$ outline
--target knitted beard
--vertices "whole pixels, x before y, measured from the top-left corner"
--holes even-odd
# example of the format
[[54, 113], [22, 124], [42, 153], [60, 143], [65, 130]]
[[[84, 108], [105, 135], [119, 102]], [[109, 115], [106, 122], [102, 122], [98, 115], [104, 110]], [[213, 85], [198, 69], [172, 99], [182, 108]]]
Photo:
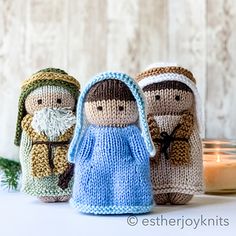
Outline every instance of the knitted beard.
[[[76, 79], [69, 75], [64, 71], [59, 69], [51, 68], [47, 68], [38, 72], [34, 74], [28, 79], [23, 82], [21, 88], [21, 94], [19, 99], [18, 108], [18, 112], [16, 128], [15, 139], [14, 141], [15, 145], [20, 146], [21, 136], [22, 132], [21, 125], [22, 120], [27, 113], [33, 114], [34, 112], [28, 110], [35, 110], [35, 105], [37, 104], [37, 100], [32, 99], [32, 106], [30, 109], [26, 109], [26, 101], [30, 94], [34, 93], [37, 90], [43, 87], [47, 87], [50, 93], [51, 88], [56, 86], [67, 91], [67, 95], [66, 95], [68, 99], [65, 99], [67, 106], [63, 106], [68, 108], [71, 103], [71, 98], [75, 103], [79, 94], [80, 86], [79, 82]], [[53, 102], [53, 98], [49, 96], [46, 100], [47, 100], [51, 103]], [[50, 104], [44, 107], [55, 107]], [[68, 96], [68, 92], [69, 94], [71, 96]]]
[[50, 140], [53, 140], [59, 136], [65, 133], [67, 129], [68, 129], [74, 125], [75, 125], [76, 120], [75, 116], [72, 111], [67, 109], [68, 108], [44, 108], [39, 111], [35, 112], [35, 113], [32, 120], [32, 126], [34, 130], [38, 133], [42, 133], [49, 137]]
[[22, 168], [22, 191], [28, 194], [39, 197], [41, 200], [53, 202], [58, 201], [65, 201], [69, 199], [71, 194], [72, 188], [73, 166], [67, 160], [67, 155], [69, 144], [73, 136], [75, 120], [74, 108], [79, 92], [80, 85], [77, 80], [60, 69], [49, 68], [40, 71], [34, 74], [27, 80], [23, 81], [21, 89], [21, 94], [19, 100], [19, 108], [16, 131], [15, 144], [20, 146], [20, 160]]

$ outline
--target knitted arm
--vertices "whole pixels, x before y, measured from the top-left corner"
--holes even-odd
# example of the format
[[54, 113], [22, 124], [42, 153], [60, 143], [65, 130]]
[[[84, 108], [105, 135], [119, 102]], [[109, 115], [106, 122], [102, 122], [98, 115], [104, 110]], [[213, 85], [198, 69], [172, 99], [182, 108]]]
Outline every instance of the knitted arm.
[[90, 128], [87, 128], [83, 135], [82, 139], [79, 142], [79, 138], [75, 139], [74, 139], [69, 148], [69, 162], [74, 163], [78, 160], [78, 161], [82, 162], [87, 159], [92, 151], [94, 144], [94, 138], [92, 132]]
[[153, 114], [148, 114], [147, 119], [149, 127], [149, 132], [150, 130], [151, 137], [156, 149], [156, 155], [151, 159], [154, 160], [158, 160], [158, 158], [160, 155], [160, 149], [161, 151], [160, 143], [157, 142], [157, 140], [160, 136], [160, 129], [157, 124], [154, 118]]
[[28, 136], [25, 131], [23, 131], [21, 137], [20, 147], [19, 156], [20, 161], [22, 170], [22, 188], [24, 189], [29, 187], [28, 184], [28, 179], [31, 178], [31, 171], [30, 158], [30, 154], [32, 147], [32, 141]]
[[128, 130], [127, 135], [128, 139], [128, 143], [131, 151], [131, 154], [134, 158], [139, 164], [146, 163], [148, 163], [148, 159], [149, 155], [147, 149], [140, 131], [137, 126], [131, 126], [127, 128]]
[[79, 136], [76, 131], [76, 126], [75, 128], [74, 135], [69, 146], [68, 153], [68, 162], [73, 163], [74, 165], [75, 161], [75, 155], [77, 148], [79, 140], [79, 139], [78, 135]]
[[170, 159], [172, 163], [176, 165], [181, 164], [188, 164], [190, 160], [190, 148], [189, 139], [193, 131], [194, 123], [194, 118], [192, 113], [188, 111], [185, 111], [182, 115], [179, 123], [179, 127], [176, 131], [174, 136], [176, 140], [174, 140], [171, 146], [170, 155]]
[[32, 141], [28, 136], [25, 131], [23, 131], [21, 137], [20, 150], [19, 154], [20, 156], [20, 162], [22, 162], [26, 159], [25, 158], [29, 159], [30, 152], [32, 148]]
[[189, 139], [193, 131], [194, 123], [194, 119], [193, 114], [190, 113], [192, 112], [186, 111], [182, 114], [179, 124], [181, 125], [179, 129], [176, 131], [175, 136], [176, 137], [185, 138]]
[[[34, 144], [33, 146], [33, 142], [41, 140], [42, 141], [46, 141], [47, 139], [46, 137], [41, 134], [36, 132], [33, 128], [31, 124], [32, 122], [32, 116], [28, 115], [26, 115], [23, 119], [21, 123], [22, 129], [25, 135], [31, 140], [32, 144], [29, 155], [30, 155], [31, 171], [31, 175], [34, 177], [38, 178], [42, 178], [51, 175], [51, 170], [48, 159], [48, 149], [47, 145], [43, 144]], [[22, 146], [26, 145], [23, 143], [21, 143], [21, 147]]]

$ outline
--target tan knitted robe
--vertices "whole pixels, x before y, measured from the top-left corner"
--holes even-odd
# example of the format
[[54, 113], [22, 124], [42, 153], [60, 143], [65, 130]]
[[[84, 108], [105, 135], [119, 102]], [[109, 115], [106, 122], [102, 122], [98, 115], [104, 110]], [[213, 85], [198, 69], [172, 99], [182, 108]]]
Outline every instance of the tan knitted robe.
[[[154, 194], [180, 192], [178, 193], [192, 194], [201, 192], [203, 187], [202, 184], [202, 161], [201, 157], [202, 153], [201, 147], [201, 140], [197, 126], [195, 121], [192, 133], [189, 139], [190, 151], [189, 164], [182, 164], [177, 165], [172, 163], [170, 159], [166, 159], [164, 153], [161, 153], [159, 158], [157, 162], [151, 162], [151, 171], [152, 179]], [[159, 132], [166, 132], [170, 135], [175, 128], [181, 120], [181, 115], [164, 115], [162, 116], [153, 116], [159, 128]], [[169, 147], [168, 152], [171, 151]]]
[[[159, 200], [157, 199], [157, 203], [165, 203], [170, 202], [176, 204], [184, 204], [191, 199], [192, 195], [203, 191], [203, 182], [202, 173], [203, 169], [202, 160], [202, 145], [200, 135], [203, 131], [201, 115], [201, 106], [200, 97], [197, 90], [196, 81], [192, 73], [185, 68], [174, 65], [163, 65], [159, 66], [156, 64], [150, 66], [148, 69], [138, 74], [136, 78], [146, 97], [149, 111], [149, 116], [151, 115], [155, 121], [149, 126], [152, 138], [163, 142], [162, 138], [165, 136], [167, 138], [164, 143], [157, 144], [157, 161], [151, 161], [151, 171], [154, 194], [160, 196]], [[166, 199], [165, 194], [168, 199], [171, 192], [183, 200], [175, 199], [175, 201]], [[168, 150], [161, 150], [161, 145], [168, 146]], [[175, 132], [176, 126], [177, 128], [182, 124], [180, 129]], [[170, 136], [175, 133], [170, 143]], [[162, 202], [161, 196], [165, 198]], [[188, 195], [186, 198], [182, 195]]]

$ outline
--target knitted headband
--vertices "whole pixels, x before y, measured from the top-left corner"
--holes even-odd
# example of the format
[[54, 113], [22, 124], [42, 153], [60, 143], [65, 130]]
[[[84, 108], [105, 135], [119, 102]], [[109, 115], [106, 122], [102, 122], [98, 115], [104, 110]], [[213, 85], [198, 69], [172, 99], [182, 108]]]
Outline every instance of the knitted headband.
[[147, 77], [160, 75], [162, 74], [169, 73], [182, 75], [189, 79], [191, 81], [195, 84], [196, 84], [196, 81], [192, 73], [188, 70], [184, 68], [177, 66], [168, 66], [166, 67], [159, 67], [151, 68], [140, 73], [136, 76], [136, 81], [138, 82]]
[[80, 86], [79, 82], [74, 78], [73, 77], [68, 75], [65, 71], [58, 69], [52, 68], [48, 68], [39, 71], [31, 76], [30, 78], [24, 81], [23, 82], [21, 88], [21, 93], [18, 104], [18, 114], [16, 128], [15, 139], [14, 141], [15, 145], [19, 146], [20, 144], [22, 130], [21, 126], [21, 122], [24, 116], [26, 115], [25, 102], [26, 99], [29, 94], [36, 89], [43, 86], [57, 86], [62, 87], [66, 89], [72, 94], [76, 101], [79, 94]]
[[150, 85], [156, 83], [160, 83], [166, 81], [173, 81], [180, 82], [188, 86], [192, 91], [194, 95], [195, 99], [195, 109], [197, 122], [199, 130], [202, 136], [204, 135], [204, 127], [202, 115], [201, 99], [196, 86], [196, 81], [192, 73], [186, 69], [178, 66], [167, 65], [167, 66], [162, 65], [162, 67], [158, 67], [158, 64], [153, 64], [153, 65], [143, 72], [139, 73], [136, 77], [136, 81], [138, 81], [139, 86], [143, 89], [145, 86]]
[[142, 91], [136, 82], [132, 78], [125, 74], [116, 72], [105, 72], [100, 74], [99, 74], [92, 79], [87, 85], [82, 92], [79, 98], [77, 106], [77, 122], [75, 130], [74, 136], [70, 145], [68, 158], [71, 163], [75, 162], [74, 161], [74, 156], [77, 152], [77, 148], [80, 148], [76, 144], [80, 143], [81, 138], [83, 134], [85, 123], [85, 119], [83, 115], [84, 113], [84, 103], [86, 99], [86, 95], [93, 86], [99, 82], [106, 80], [112, 79], [119, 80], [125, 84], [129, 89], [132, 93], [134, 97], [138, 107], [139, 115], [139, 120], [143, 138], [144, 138], [147, 149], [151, 156], [155, 156], [155, 148], [152, 141], [149, 131], [147, 120], [146, 118], [145, 101]]

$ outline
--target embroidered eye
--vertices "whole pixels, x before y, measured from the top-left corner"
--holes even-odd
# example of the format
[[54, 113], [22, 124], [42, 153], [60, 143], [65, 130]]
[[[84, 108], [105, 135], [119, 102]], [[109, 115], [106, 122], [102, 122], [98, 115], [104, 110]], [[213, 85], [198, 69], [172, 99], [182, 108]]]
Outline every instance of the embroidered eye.
[[176, 101], [180, 101], [180, 96], [178, 95], [176, 95], [175, 98]]
[[119, 106], [119, 111], [123, 111], [124, 109], [124, 107], [123, 106]]
[[156, 95], [155, 98], [156, 100], [160, 100], [160, 95]]
[[58, 105], [59, 104], [63, 103], [62, 102], [62, 101], [59, 97], [57, 100]]
[[98, 106], [97, 109], [97, 110], [102, 111], [103, 110], [102, 106]]
[[37, 103], [40, 105], [41, 103], [42, 105], [42, 99], [38, 99]]

